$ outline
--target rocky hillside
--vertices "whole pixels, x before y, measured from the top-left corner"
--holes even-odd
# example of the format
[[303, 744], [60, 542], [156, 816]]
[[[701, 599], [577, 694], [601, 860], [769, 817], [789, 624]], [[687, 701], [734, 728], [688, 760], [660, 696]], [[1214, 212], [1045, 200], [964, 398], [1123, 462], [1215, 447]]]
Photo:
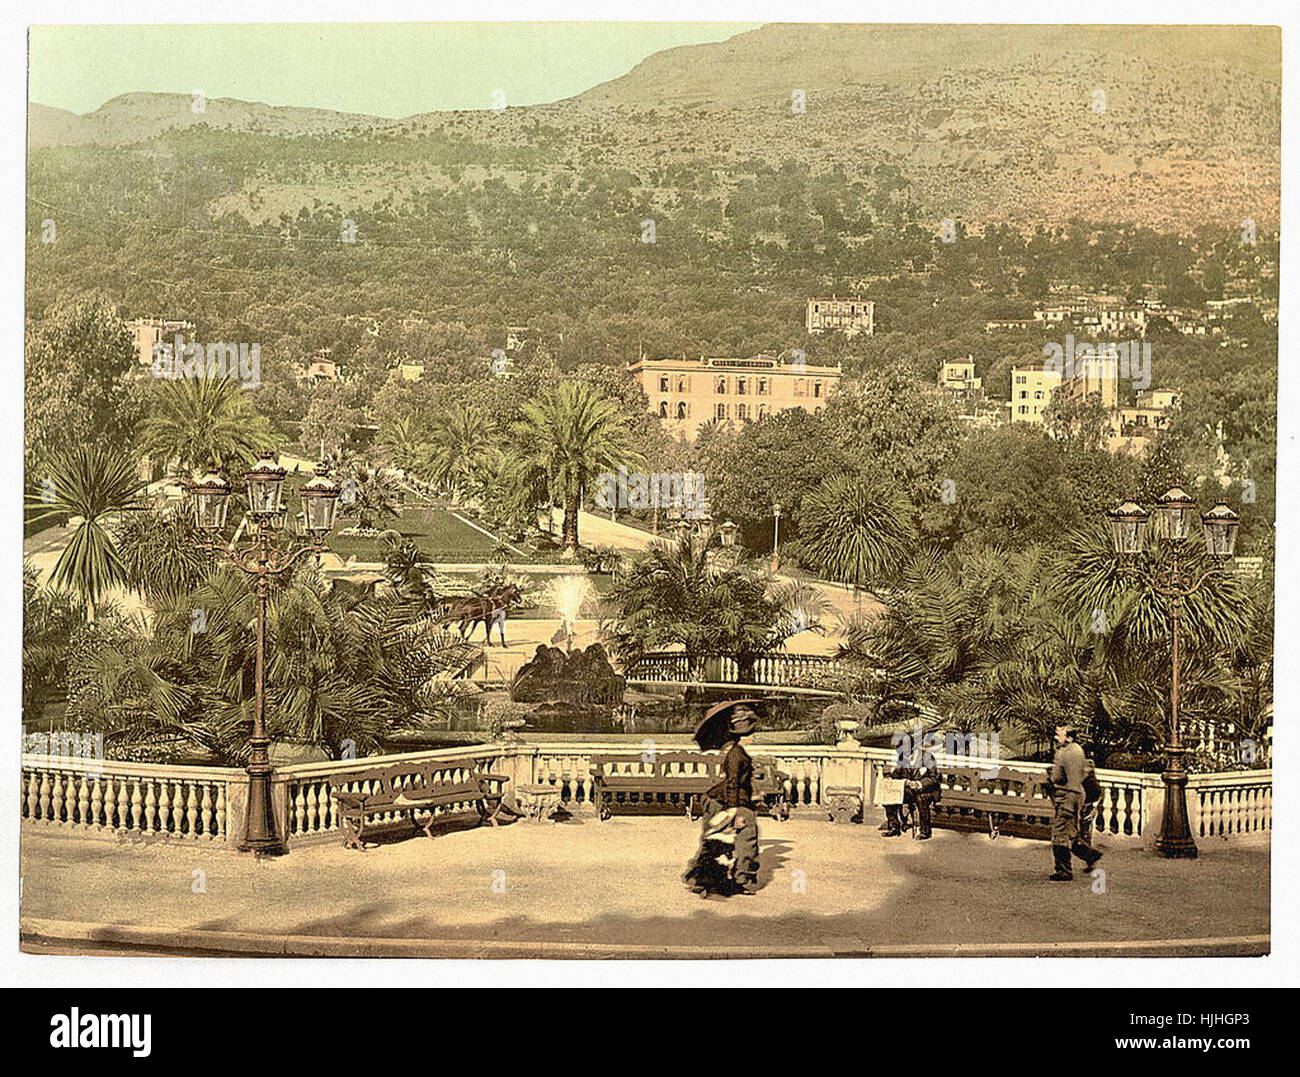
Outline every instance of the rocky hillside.
[[900, 193], [930, 227], [949, 217], [975, 228], [1004, 221], [1029, 230], [1078, 218], [1181, 230], [1253, 219], [1267, 229], [1279, 220], [1280, 34], [1273, 28], [770, 25], [719, 43], [670, 49], [650, 57], [624, 76], [565, 101], [501, 112], [431, 112], [400, 120], [219, 99], [195, 113], [186, 94], [127, 94], [84, 116], [32, 104], [30, 114], [31, 147], [136, 145], [196, 125], [268, 136], [321, 136], [359, 145], [379, 137], [476, 148], [456, 158], [471, 170], [463, 174], [414, 147], [400, 167], [335, 169], [324, 186], [315, 172], [259, 178], [256, 193], [220, 205], [250, 217], [290, 213], [343, 189], [349, 197], [400, 202], [414, 186], [451, 187], [465, 174], [521, 183], [520, 160], [533, 163], [531, 179], [548, 184], [591, 168], [632, 173], [653, 205], [674, 205], [693, 194], [666, 181], [677, 168], [710, 167], [725, 194], [752, 174], [755, 161], [775, 168], [791, 161], [820, 172], [840, 170], [853, 182], [888, 170], [902, 178]]

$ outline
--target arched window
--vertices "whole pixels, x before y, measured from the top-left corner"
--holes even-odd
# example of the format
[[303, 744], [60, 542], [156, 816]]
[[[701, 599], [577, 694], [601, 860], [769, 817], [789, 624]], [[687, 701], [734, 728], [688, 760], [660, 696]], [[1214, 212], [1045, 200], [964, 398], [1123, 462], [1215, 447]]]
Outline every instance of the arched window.
[[679, 420], [683, 420], [687, 418], [688, 412], [687, 404], [684, 402], [679, 402], [677, 405], [677, 417]]
[[661, 401], [659, 407], [659, 416], [662, 418], [667, 418], [669, 414], [669, 405], [667, 401]]
[[659, 379], [659, 390], [665, 393], [669, 391], [669, 379], [668, 375], [661, 375]]
[[715, 394], [726, 394], [727, 390], [727, 383], [725, 377], [718, 377], [715, 381]]
[[747, 406], [744, 404], [738, 404], [736, 411], [738, 420], [747, 420], [748, 416], [747, 411]]
[[716, 406], [716, 418], [719, 420], [725, 420], [727, 417], [727, 406], [721, 403]]

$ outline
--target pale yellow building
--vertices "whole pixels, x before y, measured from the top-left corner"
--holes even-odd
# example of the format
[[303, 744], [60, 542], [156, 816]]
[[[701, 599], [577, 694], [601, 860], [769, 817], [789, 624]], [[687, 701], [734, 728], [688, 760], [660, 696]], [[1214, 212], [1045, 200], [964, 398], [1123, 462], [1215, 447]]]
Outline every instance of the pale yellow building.
[[1061, 384], [1063, 375], [1058, 371], [1046, 370], [1039, 366], [1013, 367], [1011, 376], [1010, 422], [1015, 423], [1028, 423], [1043, 426], [1043, 414], [1051, 400], [1052, 394]]
[[132, 334], [138, 360], [141, 365], [151, 365], [154, 361], [154, 347], [161, 343], [171, 343], [176, 334], [187, 334], [195, 329], [194, 323], [178, 320], [154, 319], [135, 319], [126, 321], [125, 325]]
[[938, 387], [949, 395], [963, 413], [973, 412], [975, 405], [983, 398], [982, 379], [976, 376], [975, 364], [971, 355], [965, 358], [948, 360], [943, 363], [938, 376]]
[[796, 360], [785, 360], [762, 355], [746, 359], [701, 356], [698, 360], [678, 359], [640, 359], [629, 367], [649, 399], [651, 409], [671, 433], [692, 440], [709, 421], [738, 425], [796, 407], [810, 412], [822, 409], [840, 380], [839, 366], [819, 366]]
[[835, 297], [814, 297], [806, 300], [806, 331], [810, 334], [818, 334], [829, 331], [844, 333], [847, 337], [861, 334], [870, 335], [874, 333], [874, 302], [854, 297], [845, 298]]

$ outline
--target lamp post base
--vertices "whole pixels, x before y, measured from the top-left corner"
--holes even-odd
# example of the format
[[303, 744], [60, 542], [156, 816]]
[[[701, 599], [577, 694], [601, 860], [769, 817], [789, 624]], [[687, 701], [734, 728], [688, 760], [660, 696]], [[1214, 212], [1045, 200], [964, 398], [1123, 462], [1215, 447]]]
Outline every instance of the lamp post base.
[[236, 847], [242, 852], [253, 852], [264, 855], [280, 855], [287, 851], [282, 840], [277, 835], [274, 809], [270, 797], [270, 779], [272, 770], [269, 759], [269, 739], [262, 736], [255, 736], [250, 740], [251, 746], [250, 759], [246, 769], [248, 780], [248, 799], [244, 839]]
[[1182, 756], [1187, 750], [1179, 746], [1168, 746], [1166, 750], [1168, 757], [1167, 768], [1162, 776], [1165, 788], [1164, 808], [1160, 833], [1155, 846], [1157, 854], [1163, 858], [1180, 859], [1193, 859], [1198, 857], [1198, 850], [1190, 829], [1186, 798], [1187, 774], [1182, 764]]

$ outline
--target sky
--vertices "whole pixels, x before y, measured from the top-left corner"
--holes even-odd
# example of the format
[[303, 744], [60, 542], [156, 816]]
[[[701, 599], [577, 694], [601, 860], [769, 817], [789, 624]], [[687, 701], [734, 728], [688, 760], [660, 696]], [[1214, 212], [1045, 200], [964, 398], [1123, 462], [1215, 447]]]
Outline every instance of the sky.
[[322, 108], [394, 118], [435, 110], [491, 108], [497, 91], [505, 91], [504, 105], [528, 105], [560, 100], [623, 74], [652, 53], [674, 46], [719, 41], [759, 25], [746, 23], [352, 23], [308, 24], [129, 26], [34, 26], [30, 32], [29, 100], [79, 113], [91, 112], [112, 97], [129, 92], [203, 93], [208, 99], [227, 97], [270, 104]]

